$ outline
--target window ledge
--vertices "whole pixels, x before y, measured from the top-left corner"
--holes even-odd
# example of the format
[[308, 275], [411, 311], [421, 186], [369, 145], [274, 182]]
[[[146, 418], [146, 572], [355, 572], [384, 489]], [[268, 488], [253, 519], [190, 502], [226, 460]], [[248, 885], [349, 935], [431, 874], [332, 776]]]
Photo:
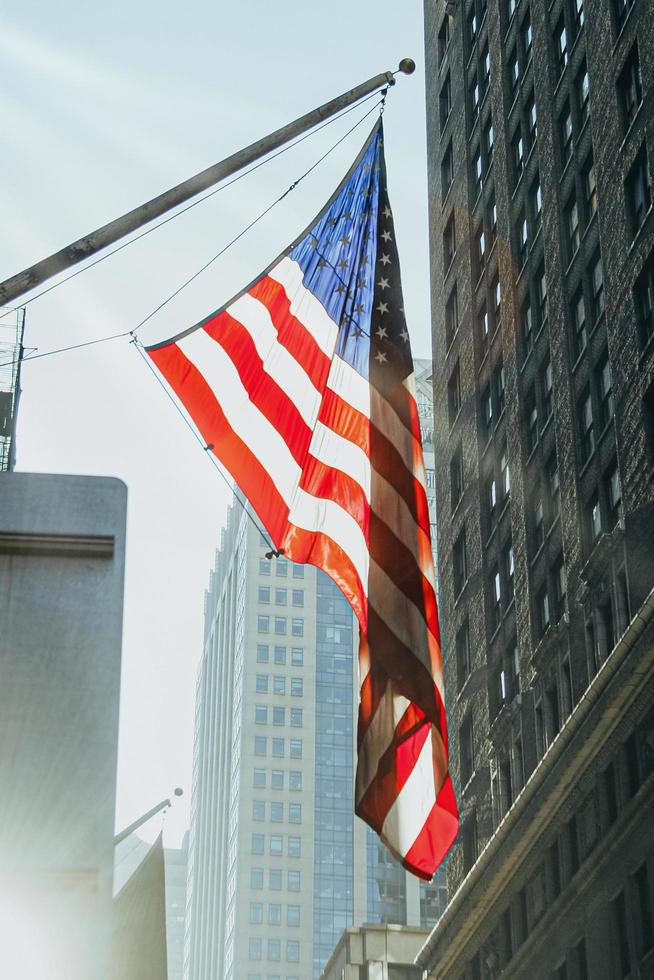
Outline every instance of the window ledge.
[[530, 451], [526, 459], [526, 466], [529, 466], [537, 451], [541, 440], [538, 439], [533, 447]]
[[644, 104], [644, 100], [641, 96], [641, 101], [638, 106], [634, 117], [628, 127], [619, 148], [620, 153], [624, 152], [625, 148], [631, 137], [639, 120]]
[[580, 469], [579, 474], [579, 479], [582, 480], [591, 463], [595, 457], [596, 453], [596, 446], [591, 452], [587, 458], [583, 463]]
[[654, 333], [652, 333], [643, 347], [643, 349], [639, 357], [639, 366], [642, 366], [645, 362], [650, 356], [654, 350]]
[[597, 441], [598, 446], [600, 446], [607, 434], [613, 427], [614, 420], [614, 416], [613, 414], [609, 420], [608, 420], [599, 434]]
[[621, 42], [632, 15], [634, 9], [636, 5], [632, 4], [624, 20], [620, 26], [615, 43], [613, 47], [613, 53], [615, 54], [616, 51]]
[[442, 199], [442, 211], [444, 211], [449, 201], [450, 196], [452, 192], [452, 189], [454, 185], [454, 179], [452, 179]]
[[545, 422], [540, 431], [541, 440], [546, 433], [550, 426], [553, 421], [554, 416], [554, 412], [552, 411], [545, 421]]
[[536, 565], [544, 551], [545, 545], [545, 535], [542, 541], [537, 550], [531, 559], [530, 564], [532, 568]]
[[456, 248], [451, 260], [444, 272], [443, 281], [446, 282], [453, 267], [455, 262], [456, 256]]
[[574, 374], [582, 361], [586, 352], [587, 348], [587, 342], [580, 351], [572, 365], [571, 371]]

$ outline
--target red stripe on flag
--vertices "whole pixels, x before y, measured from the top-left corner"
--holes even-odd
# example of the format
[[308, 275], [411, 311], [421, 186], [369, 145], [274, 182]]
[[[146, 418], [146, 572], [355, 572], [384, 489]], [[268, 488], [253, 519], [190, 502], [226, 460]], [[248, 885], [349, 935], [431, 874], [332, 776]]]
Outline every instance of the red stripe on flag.
[[364, 491], [358, 482], [348, 475], [337, 469], [309, 455], [300, 482], [300, 486], [313, 496], [334, 501], [355, 519], [361, 528], [367, 540], [368, 534], [370, 507]]
[[324, 390], [332, 361], [325, 355], [312, 336], [310, 324], [305, 325], [291, 313], [289, 300], [283, 286], [268, 276], [265, 276], [249, 289], [249, 295], [263, 303], [266, 307], [277, 330], [279, 341], [303, 368], [319, 391]]
[[312, 434], [294, 403], [271, 376], [266, 373], [263, 361], [250, 334], [245, 326], [226, 312], [222, 312], [204, 326], [205, 332], [222, 347], [232, 361], [251, 401], [279, 432], [299, 466], [303, 465]]
[[445, 778], [429, 816], [416, 840], [402, 861], [403, 866], [409, 871], [426, 880], [431, 880], [435, 871], [442, 862], [457, 836], [459, 828], [458, 810], [449, 773]]
[[173, 345], [146, 351], [190, 413], [207, 444], [212, 444], [214, 453], [231, 473], [268, 531], [276, 547], [279, 547], [288, 519], [289, 510], [270, 477], [244, 442], [234, 433], [212, 391], [200, 373], [177, 346]]

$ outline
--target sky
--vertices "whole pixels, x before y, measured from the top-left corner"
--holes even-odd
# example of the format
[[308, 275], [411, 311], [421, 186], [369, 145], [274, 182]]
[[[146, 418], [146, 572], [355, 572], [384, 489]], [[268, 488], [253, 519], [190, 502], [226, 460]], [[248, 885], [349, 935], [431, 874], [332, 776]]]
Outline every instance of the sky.
[[[0, 193], [0, 281], [337, 95], [412, 56], [418, 67], [413, 77], [401, 76], [389, 95], [384, 117], [389, 188], [399, 248], [405, 303], [414, 356], [430, 357], [427, 209], [422, 18], [422, 0], [331, 0], [330, 5], [310, 5], [299, 0], [241, 0], [236, 4], [198, 0], [114, 0], [113, 4], [9, 0], [3, 9], [0, 55], [3, 67], [0, 113], [3, 123]], [[24, 363], [17, 435], [17, 470], [116, 476], [129, 486], [117, 811], [117, 827], [124, 827], [181, 785], [185, 792], [165, 818], [165, 842], [177, 847], [189, 822], [195, 683], [202, 648], [204, 592], [231, 494], [126, 338]], [[133, 329], [304, 173], [372, 107], [374, 99], [167, 225], [27, 305], [25, 345], [40, 353]], [[138, 335], [145, 344], [166, 339], [220, 306], [261, 271], [311, 221], [342, 178], [375, 121], [377, 109], [251, 231], [146, 323]], [[152, 840], [162, 826], [155, 818], [142, 834]]]

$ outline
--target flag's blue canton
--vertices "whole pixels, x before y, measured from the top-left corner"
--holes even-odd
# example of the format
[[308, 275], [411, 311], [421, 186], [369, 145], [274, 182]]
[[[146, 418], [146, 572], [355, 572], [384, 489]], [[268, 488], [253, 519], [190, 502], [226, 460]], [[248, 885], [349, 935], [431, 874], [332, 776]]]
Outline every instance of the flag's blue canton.
[[365, 378], [369, 377], [372, 314], [377, 246], [381, 136], [378, 132], [355, 170], [340, 193], [308, 234], [288, 255], [302, 267], [304, 285], [318, 298], [334, 321], [340, 325], [336, 353], [350, 364]]

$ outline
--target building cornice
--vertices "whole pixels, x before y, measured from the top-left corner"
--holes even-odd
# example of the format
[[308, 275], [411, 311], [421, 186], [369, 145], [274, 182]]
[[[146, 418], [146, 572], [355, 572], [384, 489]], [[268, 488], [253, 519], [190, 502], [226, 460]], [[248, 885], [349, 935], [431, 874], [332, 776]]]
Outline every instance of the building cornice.
[[[644, 685], [654, 674], [654, 646], [643, 651], [641, 656], [626, 663], [637, 642], [654, 619], [654, 590], [652, 590], [589, 686], [469, 873], [463, 881], [414, 962], [425, 971], [429, 980], [440, 980], [462, 964], [460, 960], [478, 933], [496, 919], [507, 885], [533, 850], [534, 844], [552, 825], [561, 806], [592, 761], [611, 738], [626, 710], [633, 704]], [[597, 714], [586, 732], [582, 731], [592, 711]]]

